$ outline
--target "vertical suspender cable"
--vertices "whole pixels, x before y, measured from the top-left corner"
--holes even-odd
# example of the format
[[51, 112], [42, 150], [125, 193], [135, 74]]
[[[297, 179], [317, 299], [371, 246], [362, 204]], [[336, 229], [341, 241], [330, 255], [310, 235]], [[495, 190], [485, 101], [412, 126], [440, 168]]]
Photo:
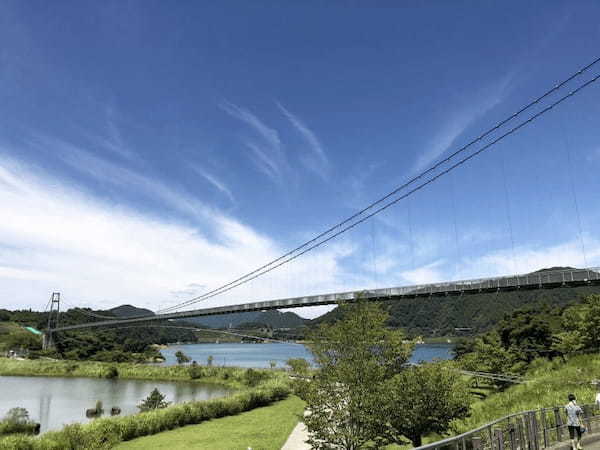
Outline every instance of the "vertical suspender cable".
[[407, 217], [409, 236], [409, 241], [411, 258], [411, 262], [412, 270], [415, 270], [415, 255], [413, 237], [412, 226], [411, 207], [411, 203], [410, 198], [407, 198]]
[[513, 273], [518, 274], [515, 252], [513, 229], [509, 197], [508, 187], [507, 185], [504, 153], [500, 151], [501, 167], [502, 175], [504, 192], [505, 204], [505, 208], [507, 223], [510, 239], [511, 249], [513, 264]]
[[371, 220], [371, 234], [372, 254], [373, 276], [375, 283], [375, 287], [377, 288], [379, 284], [377, 268], [376, 252], [375, 235], [375, 220]]
[[564, 122], [562, 122], [563, 136], [567, 152], [567, 160], [568, 168], [567, 166], [570, 188], [573, 199], [576, 215], [580, 243], [582, 255], [583, 257], [584, 267], [587, 268], [588, 264], [585, 245], [581, 218], [575, 186], [573, 174], [572, 159], [570, 142], [568, 140]]
[[453, 221], [454, 235], [456, 255], [455, 272], [455, 280], [459, 280], [459, 265], [461, 261], [461, 256], [459, 242], [457, 223], [457, 218], [456, 207], [457, 209], [455, 194], [455, 184], [454, 173], [449, 173], [450, 184], [451, 202]]

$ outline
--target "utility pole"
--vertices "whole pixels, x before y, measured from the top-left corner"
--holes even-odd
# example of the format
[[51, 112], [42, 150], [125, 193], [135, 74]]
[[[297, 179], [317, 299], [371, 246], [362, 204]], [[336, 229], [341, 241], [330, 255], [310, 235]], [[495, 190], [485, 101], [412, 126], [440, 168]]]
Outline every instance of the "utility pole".
[[[59, 326], [60, 300], [60, 292], [53, 292], [51, 297], [50, 304], [50, 310], [48, 318], [47, 330], [43, 337], [43, 351], [53, 347], [52, 330]], [[55, 317], [54, 322], [54, 327], [53, 324], [53, 317]]]

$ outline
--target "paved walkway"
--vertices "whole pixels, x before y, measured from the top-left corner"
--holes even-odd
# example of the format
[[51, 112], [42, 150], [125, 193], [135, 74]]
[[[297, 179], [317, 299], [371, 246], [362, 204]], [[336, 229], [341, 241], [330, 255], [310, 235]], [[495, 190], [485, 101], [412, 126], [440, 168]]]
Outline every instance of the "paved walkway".
[[[303, 422], [299, 422], [292, 431], [289, 436], [287, 440], [281, 450], [310, 450], [311, 447], [305, 442], [308, 438], [308, 430]], [[306, 410], [304, 414], [306, 415]]]

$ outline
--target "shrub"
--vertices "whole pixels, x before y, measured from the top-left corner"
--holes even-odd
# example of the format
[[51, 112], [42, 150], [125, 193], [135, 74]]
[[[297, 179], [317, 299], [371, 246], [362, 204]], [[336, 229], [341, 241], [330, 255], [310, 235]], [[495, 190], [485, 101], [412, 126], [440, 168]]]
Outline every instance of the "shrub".
[[110, 366], [112, 367], [109, 367], [106, 373], [105, 378], [110, 379], [118, 378], [119, 374], [119, 373], [118, 369], [114, 366]]
[[165, 408], [170, 404], [165, 401], [165, 395], [161, 393], [156, 387], [149, 395], [146, 399], [144, 399], [138, 407], [141, 412], [149, 411], [151, 410]]
[[178, 364], [182, 364], [190, 362], [191, 358], [181, 351], [180, 350], [175, 353], [175, 355]]
[[156, 409], [137, 415], [99, 419], [86, 425], [75, 424], [65, 426], [61, 431], [45, 433], [40, 439], [18, 435], [0, 439], [0, 448], [10, 450], [98, 450], [111, 448], [121, 441], [125, 441], [190, 424], [197, 424], [210, 419], [239, 413], [283, 399], [289, 394], [289, 387], [281, 381], [268, 381], [256, 389], [243, 391], [230, 397], [206, 401], [182, 403], [165, 409]]
[[39, 433], [40, 425], [31, 420], [30, 420], [28, 412], [25, 408], [20, 408], [18, 407], [10, 409], [5, 417], [0, 423], [0, 435], [5, 435], [18, 433], [27, 434], [35, 434]]
[[265, 373], [250, 368], [245, 371], [244, 376], [244, 383], [251, 387], [257, 386], [261, 382], [265, 380], [269, 376]]
[[188, 372], [191, 379], [198, 379], [204, 376], [204, 371], [202, 367], [200, 366], [194, 361], [190, 367], [188, 368]]

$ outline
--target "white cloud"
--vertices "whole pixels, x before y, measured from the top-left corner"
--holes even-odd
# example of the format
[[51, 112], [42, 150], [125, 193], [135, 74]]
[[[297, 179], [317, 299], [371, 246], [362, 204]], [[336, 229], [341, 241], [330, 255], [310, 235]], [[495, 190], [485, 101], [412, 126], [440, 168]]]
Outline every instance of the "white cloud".
[[[51, 291], [60, 291], [70, 304], [106, 308], [114, 307], [125, 302], [153, 309], [163, 308], [185, 299], [185, 291], [190, 294], [205, 291], [205, 286], [215, 287], [280, 255], [283, 251], [275, 242], [230, 217], [220, 214], [202, 215], [203, 221], [195, 228], [135, 211], [125, 205], [105, 202], [87, 195], [77, 186], [71, 186], [34, 169], [7, 159], [0, 159], [0, 183], [7, 187], [0, 190], [0, 203], [7, 214], [0, 223], [0, 308], [42, 308]], [[223, 304], [229, 304], [331, 291], [342, 289], [340, 260], [349, 250], [340, 242], [319, 251], [308, 255], [262, 279], [254, 281], [223, 296], [217, 297], [196, 307]], [[203, 235], [202, 230], [209, 227], [219, 234], [210, 240]], [[138, 180], [142, 189], [149, 187]]]
[[431, 283], [444, 281], [448, 281], [442, 269], [443, 261], [440, 260], [412, 270], [405, 271], [401, 273], [402, 277], [411, 285], [415, 285]]
[[507, 94], [510, 83], [513, 78], [513, 74], [509, 74], [490, 87], [481, 91], [478, 95], [470, 99], [469, 103], [464, 106], [458, 108], [450, 114], [448, 120], [440, 126], [438, 130], [425, 146], [425, 150], [420, 153], [412, 168], [412, 172], [419, 172], [425, 169], [447, 152], [457, 139], [465, 132], [467, 128], [493, 108], [502, 102]]
[[260, 141], [252, 140], [245, 140], [245, 145], [252, 151], [250, 155], [252, 160], [259, 170], [275, 181], [280, 182], [282, 169], [286, 164], [285, 156], [283, 152], [279, 133], [274, 129], [268, 126], [253, 113], [249, 110], [229, 102], [223, 102], [220, 106], [225, 112], [249, 126], [255, 133]]
[[231, 191], [224, 182], [219, 179], [213, 175], [209, 173], [200, 167], [196, 165], [192, 165], [191, 167], [193, 171], [200, 175], [214, 187], [223, 194], [233, 203], [235, 203], [235, 199]]
[[532, 247], [517, 247], [514, 252], [509, 248], [503, 248], [491, 251], [483, 255], [471, 257], [462, 257], [458, 264], [458, 276], [456, 272], [456, 260], [438, 260], [407, 271], [401, 272], [403, 279], [410, 284], [420, 284], [501, 276], [530, 273], [545, 268], [564, 266], [583, 268], [587, 265], [591, 267], [600, 267], [600, 241], [588, 235], [584, 238], [585, 248], [585, 259], [582, 250], [581, 243], [579, 239], [548, 246]]
[[258, 134], [273, 147], [278, 148], [282, 145], [277, 131], [269, 127], [265, 124], [253, 113], [246, 109], [229, 102], [224, 102], [219, 106], [226, 112], [232, 116], [244, 122], [252, 128]]
[[278, 182], [281, 181], [281, 168], [277, 161], [277, 157], [271, 153], [269, 149], [254, 142], [248, 141], [244, 144], [252, 151], [253, 157], [251, 158], [258, 170], [262, 172], [273, 180]]
[[53, 153], [71, 167], [88, 176], [96, 179], [101, 183], [114, 185], [120, 188], [126, 188], [128, 192], [135, 192], [150, 199], [160, 201], [186, 215], [199, 219], [203, 219], [217, 213], [202, 202], [192, 197], [182, 189], [162, 182], [153, 177], [142, 175], [137, 172], [98, 157], [91, 153], [62, 140], [38, 134], [30, 139], [30, 144], [41, 150]]
[[276, 104], [285, 116], [308, 144], [311, 154], [303, 156], [302, 161], [306, 167], [318, 174], [321, 177], [325, 179], [329, 170], [329, 163], [324, 149], [320, 141], [314, 132], [299, 118], [279, 103]]

